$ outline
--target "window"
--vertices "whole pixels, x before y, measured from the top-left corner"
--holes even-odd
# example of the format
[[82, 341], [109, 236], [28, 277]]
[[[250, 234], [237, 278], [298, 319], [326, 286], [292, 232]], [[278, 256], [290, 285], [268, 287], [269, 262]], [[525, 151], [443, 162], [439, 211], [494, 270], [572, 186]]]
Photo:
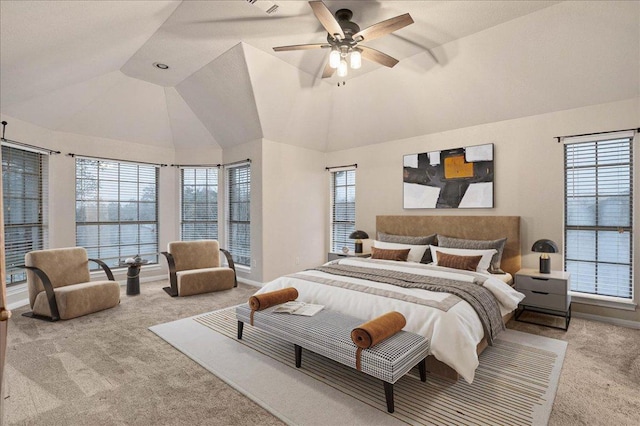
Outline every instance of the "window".
[[345, 245], [353, 252], [355, 248], [355, 241], [348, 238], [355, 229], [355, 169], [331, 172], [331, 252], [340, 252]]
[[632, 274], [633, 214], [633, 133], [600, 134], [598, 139], [565, 138], [565, 269], [571, 273], [571, 289], [577, 292], [631, 299], [633, 295], [633, 278]]
[[24, 256], [28, 251], [46, 249], [46, 228], [43, 214], [46, 185], [45, 173], [43, 173], [44, 159], [44, 154], [29, 151], [7, 146], [2, 146], [2, 157], [5, 252], [7, 269], [6, 279], [7, 285], [15, 284], [26, 281], [26, 274], [24, 269], [12, 269], [12, 265], [24, 265]]
[[76, 244], [86, 248], [90, 258], [98, 258], [115, 267], [119, 266], [119, 261], [137, 254], [153, 263], [157, 263], [158, 241], [158, 196], [158, 170], [156, 166], [112, 161], [76, 158]]
[[233, 258], [234, 262], [241, 265], [250, 266], [251, 262], [251, 253], [250, 236], [251, 238], [250, 203], [251, 195], [250, 191], [251, 181], [250, 164], [246, 163], [238, 166], [231, 167], [227, 169], [227, 206], [228, 210], [227, 223], [227, 247]]
[[181, 168], [181, 239], [185, 241], [201, 239], [218, 239], [218, 168]]

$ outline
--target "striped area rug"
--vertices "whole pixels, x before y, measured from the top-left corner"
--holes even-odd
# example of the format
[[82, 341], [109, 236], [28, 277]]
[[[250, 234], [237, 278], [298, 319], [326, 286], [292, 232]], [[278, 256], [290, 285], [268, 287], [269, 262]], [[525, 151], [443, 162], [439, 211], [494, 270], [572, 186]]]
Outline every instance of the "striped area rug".
[[[395, 412], [389, 415], [404, 423], [420, 425], [484, 425], [488, 424], [519, 425], [546, 424], [550, 414], [564, 352], [558, 353], [499, 338], [492, 347], [488, 347], [480, 356], [480, 364], [472, 385], [462, 379], [455, 383], [429, 375], [426, 383], [420, 382], [417, 370], [412, 371], [395, 384]], [[376, 409], [386, 412], [386, 404], [381, 381], [308, 351], [304, 351], [301, 372]], [[293, 365], [293, 346], [251, 326], [245, 324], [242, 344], [287, 365]], [[233, 307], [192, 318], [197, 322], [236, 341], [237, 323]], [[508, 329], [504, 334], [514, 333], [523, 334]]]

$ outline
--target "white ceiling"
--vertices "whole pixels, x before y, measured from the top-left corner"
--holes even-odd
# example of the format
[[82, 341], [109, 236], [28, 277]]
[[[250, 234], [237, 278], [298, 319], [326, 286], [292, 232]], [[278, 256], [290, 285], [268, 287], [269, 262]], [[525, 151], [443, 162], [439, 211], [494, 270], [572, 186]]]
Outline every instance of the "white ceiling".
[[[319, 78], [329, 53], [325, 50], [274, 52], [273, 46], [323, 42], [327, 36], [306, 1], [277, 1], [278, 11], [271, 16], [245, 0], [223, 1], [0, 1], [0, 106], [2, 114], [54, 130], [179, 149], [210, 147], [223, 148], [261, 138], [323, 151], [342, 149], [467, 126], [639, 96], [640, 2], [467, 1], [325, 1], [330, 11], [349, 7], [361, 29], [408, 11], [416, 23], [366, 44], [401, 60], [392, 70], [365, 61], [361, 70], [349, 73], [346, 86], [336, 87], [337, 77], [323, 80]], [[171, 67], [163, 72], [151, 65], [159, 61]]]

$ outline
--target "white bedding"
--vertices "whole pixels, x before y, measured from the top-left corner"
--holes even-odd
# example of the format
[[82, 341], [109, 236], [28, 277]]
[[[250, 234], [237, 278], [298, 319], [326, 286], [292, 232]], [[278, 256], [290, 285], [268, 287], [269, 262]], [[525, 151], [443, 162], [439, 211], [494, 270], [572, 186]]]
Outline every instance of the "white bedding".
[[[310, 303], [322, 304], [329, 309], [367, 320], [394, 310], [403, 314], [408, 319], [404, 330], [421, 334], [431, 340], [431, 354], [454, 369], [469, 383], [473, 381], [475, 370], [478, 365], [477, 346], [484, 336], [483, 327], [477, 314], [467, 302], [461, 300], [445, 312], [441, 309], [411, 302], [318, 283], [304, 279], [304, 277], [331, 279], [356, 284], [363, 284], [375, 288], [437, 302], [445, 302], [452, 295], [419, 289], [406, 288], [360, 279], [329, 274], [318, 271], [308, 270], [292, 276], [281, 277], [267, 284], [256, 293], [261, 293], [288, 287], [295, 287], [299, 294], [298, 300]], [[435, 270], [419, 263], [401, 262], [367, 259], [347, 259], [340, 259], [340, 264], [390, 269], [421, 275], [434, 275], [464, 281], [472, 281], [472, 278], [454, 269], [442, 268]], [[499, 303], [502, 315], [514, 310], [524, 296], [494, 276], [486, 273], [487, 280], [484, 285], [494, 294]]]

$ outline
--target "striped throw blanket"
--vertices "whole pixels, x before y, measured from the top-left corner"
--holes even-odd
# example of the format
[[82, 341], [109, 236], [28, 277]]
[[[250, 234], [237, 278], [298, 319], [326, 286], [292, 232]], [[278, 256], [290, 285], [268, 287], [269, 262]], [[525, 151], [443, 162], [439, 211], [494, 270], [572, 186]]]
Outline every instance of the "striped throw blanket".
[[479, 316], [488, 344], [492, 345], [494, 338], [505, 329], [499, 305], [493, 294], [481, 285], [484, 281], [476, 279], [473, 283], [437, 277], [427, 276], [397, 271], [336, 264], [328, 264], [311, 269], [330, 274], [361, 279], [395, 285], [406, 288], [418, 288], [436, 292], [444, 292], [454, 294], [470, 304]]

